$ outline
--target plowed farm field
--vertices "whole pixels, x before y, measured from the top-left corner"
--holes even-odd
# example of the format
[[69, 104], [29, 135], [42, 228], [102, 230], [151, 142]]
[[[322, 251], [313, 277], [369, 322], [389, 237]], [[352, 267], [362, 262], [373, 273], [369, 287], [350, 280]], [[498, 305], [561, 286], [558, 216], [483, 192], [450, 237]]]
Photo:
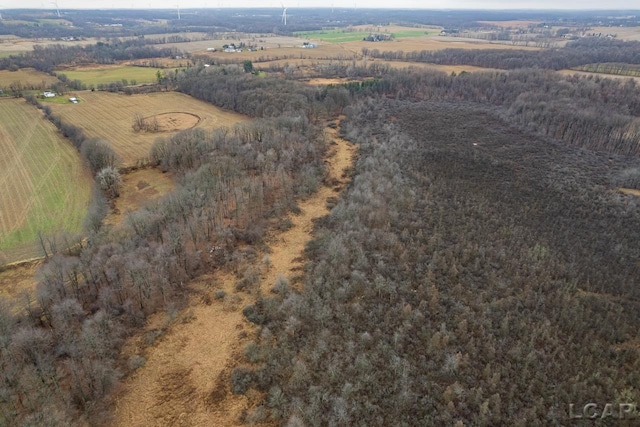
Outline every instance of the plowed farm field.
[[[242, 121], [249, 120], [246, 116], [218, 108], [210, 104], [198, 100], [187, 95], [175, 92], [166, 92], [137, 95], [127, 95], [104, 92], [87, 92], [76, 92], [80, 102], [76, 104], [51, 104], [52, 111], [61, 116], [63, 121], [82, 128], [87, 136], [101, 138], [110, 142], [114, 150], [120, 157], [124, 166], [131, 166], [147, 158], [153, 142], [159, 137], [168, 137], [181, 130], [196, 127], [208, 130], [226, 126], [230, 126]], [[134, 131], [133, 125], [136, 113], [146, 120], [156, 120], [160, 126], [157, 132]]]
[[79, 232], [90, 200], [92, 176], [84, 168], [77, 152], [42, 115], [36, 108], [19, 99], [0, 100], [0, 263], [11, 262], [40, 256], [38, 233], [50, 235], [62, 232]]

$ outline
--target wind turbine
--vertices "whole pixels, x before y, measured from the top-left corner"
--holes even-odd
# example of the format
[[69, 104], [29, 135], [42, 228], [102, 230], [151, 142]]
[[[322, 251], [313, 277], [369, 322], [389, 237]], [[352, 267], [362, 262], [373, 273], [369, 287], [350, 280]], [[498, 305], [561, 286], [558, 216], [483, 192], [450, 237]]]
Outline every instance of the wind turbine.
[[179, 2], [177, 2], [176, 4], [177, 10], [178, 21], [179, 20], [181, 20], [180, 10], [179, 6]]
[[51, 4], [55, 6], [56, 10], [57, 17], [59, 17], [60, 19], [61, 15], [59, 9], [57, 0], [53, 0], [55, 1], [51, 1]]
[[286, 13], [287, 9], [281, 1], [281, 3], [283, 11], [281, 20], [286, 27], [287, 24], [287, 17]]
[[[0, 21], [4, 19], [3, 18], [1, 12], [0, 13]], [[0, 4], [0, 11], [3, 7], [4, 9], [4, 7], [5, 6]]]

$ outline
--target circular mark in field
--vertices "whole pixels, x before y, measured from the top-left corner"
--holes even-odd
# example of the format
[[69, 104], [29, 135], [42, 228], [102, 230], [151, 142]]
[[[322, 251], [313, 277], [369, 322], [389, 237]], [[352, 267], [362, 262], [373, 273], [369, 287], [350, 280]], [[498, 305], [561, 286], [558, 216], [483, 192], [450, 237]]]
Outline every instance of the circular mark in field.
[[[153, 126], [155, 132], [171, 132], [189, 129], [195, 127], [200, 122], [201, 118], [196, 114], [181, 112], [171, 112], [167, 113], [163, 113], [148, 117], [144, 119], [147, 124]], [[157, 129], [156, 125], [157, 122]]]

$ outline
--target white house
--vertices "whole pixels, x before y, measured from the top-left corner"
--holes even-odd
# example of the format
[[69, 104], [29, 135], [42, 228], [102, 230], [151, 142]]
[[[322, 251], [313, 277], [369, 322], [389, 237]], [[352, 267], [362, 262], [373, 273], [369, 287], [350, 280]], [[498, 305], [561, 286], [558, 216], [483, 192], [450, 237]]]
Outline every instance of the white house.
[[56, 94], [52, 92], [48, 91], [45, 91], [43, 94], [44, 97], [47, 98], [51, 98], [56, 96]]

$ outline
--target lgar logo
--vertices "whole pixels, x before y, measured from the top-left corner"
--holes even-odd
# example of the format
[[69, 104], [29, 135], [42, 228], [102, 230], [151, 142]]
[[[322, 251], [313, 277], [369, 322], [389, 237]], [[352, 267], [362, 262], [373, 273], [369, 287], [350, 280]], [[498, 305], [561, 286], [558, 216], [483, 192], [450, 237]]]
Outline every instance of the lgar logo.
[[638, 412], [638, 406], [634, 403], [620, 403], [616, 404], [608, 403], [602, 406], [596, 403], [588, 403], [580, 408], [573, 404], [569, 404], [569, 417], [572, 419], [623, 419], [640, 419], [640, 415]]

